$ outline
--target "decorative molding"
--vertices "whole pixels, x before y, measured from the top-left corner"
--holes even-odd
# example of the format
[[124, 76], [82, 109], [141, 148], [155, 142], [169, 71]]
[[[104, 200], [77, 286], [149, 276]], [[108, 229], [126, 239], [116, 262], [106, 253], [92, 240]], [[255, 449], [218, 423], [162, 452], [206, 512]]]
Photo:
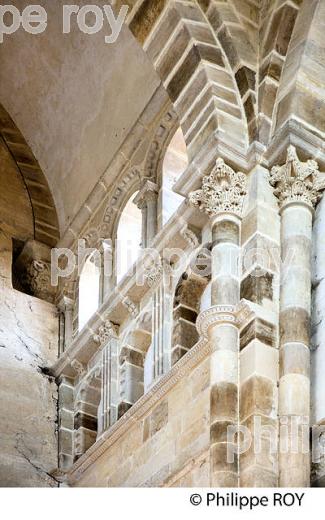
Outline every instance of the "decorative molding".
[[224, 212], [231, 212], [241, 217], [243, 206], [244, 198], [247, 192], [247, 178], [245, 174], [241, 172], [235, 172], [230, 166], [226, 165], [223, 159], [219, 157], [216, 161], [215, 167], [212, 169], [211, 173], [203, 177], [202, 184], [202, 188], [189, 194], [189, 203], [211, 217]]
[[238, 324], [237, 319], [235, 314], [236, 310], [236, 307], [232, 305], [216, 305], [200, 313], [197, 319], [196, 324], [197, 329], [200, 335], [204, 337], [205, 339], [209, 339], [209, 330], [211, 326], [215, 324], [228, 323], [237, 326]]
[[141, 178], [141, 173], [139, 167], [133, 167], [129, 172], [123, 175], [123, 176], [108, 202], [104, 216], [103, 220], [105, 224], [110, 224], [112, 220], [114, 213], [118, 212], [120, 208], [122, 200], [130, 188], [130, 186], [137, 180], [140, 184]]
[[317, 162], [313, 160], [308, 160], [302, 163], [297, 156], [296, 148], [291, 144], [287, 150], [287, 156], [286, 163], [281, 166], [274, 166], [271, 171], [270, 178], [270, 183], [274, 188], [274, 194], [279, 199], [280, 209], [288, 204], [294, 202], [302, 202], [313, 208], [315, 207], [320, 197], [320, 193], [318, 190], [319, 175]]
[[164, 156], [173, 130], [176, 130], [179, 124], [177, 114], [172, 110], [168, 110], [162, 119], [148, 150], [145, 165], [145, 172], [148, 177], [157, 181], [159, 166], [160, 162]]
[[201, 340], [178, 361], [167, 374], [162, 377], [151, 389], [151, 390], [140, 398], [115, 424], [102, 434], [102, 435], [97, 441], [81, 458], [77, 460], [68, 474], [68, 478], [70, 482], [74, 482], [101, 456], [125, 433], [129, 431], [133, 423], [141, 420], [149, 410], [153, 408], [175, 385], [185, 377], [203, 360], [210, 354], [211, 350], [210, 343], [205, 340]]

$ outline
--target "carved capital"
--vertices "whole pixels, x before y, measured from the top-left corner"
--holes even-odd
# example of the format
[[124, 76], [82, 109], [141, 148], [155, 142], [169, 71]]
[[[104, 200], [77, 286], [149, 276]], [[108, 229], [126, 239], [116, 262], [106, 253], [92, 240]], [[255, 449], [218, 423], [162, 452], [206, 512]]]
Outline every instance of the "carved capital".
[[153, 264], [150, 268], [150, 269], [145, 272], [144, 277], [147, 284], [150, 288], [153, 287], [159, 283], [162, 278], [163, 272], [163, 267], [160, 259], [159, 258], [159, 262]]
[[73, 359], [71, 362], [71, 366], [75, 372], [76, 372], [78, 376], [82, 376], [85, 373], [86, 369], [84, 365], [79, 361], [77, 359]]
[[236, 307], [232, 305], [216, 305], [200, 313], [197, 319], [196, 325], [199, 333], [204, 339], [209, 339], [209, 331], [210, 327], [216, 324], [227, 323], [237, 326], [238, 324], [237, 319], [235, 313]]
[[146, 180], [134, 200], [134, 204], [136, 204], [139, 209], [144, 209], [142, 208], [146, 207], [148, 201], [152, 200], [156, 201], [157, 200], [159, 188], [158, 188], [157, 184], [153, 183], [152, 181]]
[[104, 345], [113, 338], [117, 338], [117, 329], [115, 325], [111, 322], [107, 320], [98, 328], [98, 333], [93, 336], [94, 341], [99, 344], [103, 346]]
[[211, 173], [203, 177], [202, 188], [189, 194], [189, 203], [211, 217], [224, 212], [231, 212], [241, 217], [244, 199], [247, 192], [247, 179], [245, 174], [241, 172], [236, 172], [224, 162], [223, 158], [217, 158], [216, 164]]
[[51, 273], [50, 264], [41, 260], [32, 260], [26, 269], [25, 280], [26, 285], [29, 287], [33, 295], [48, 302], [53, 303], [55, 298], [55, 291], [51, 283]]
[[302, 202], [313, 208], [316, 204], [320, 197], [320, 191], [318, 165], [316, 161], [312, 160], [308, 160], [302, 163], [297, 156], [296, 148], [290, 144], [287, 150], [287, 159], [285, 164], [281, 166], [274, 166], [271, 171], [270, 178], [270, 184], [275, 188], [274, 193], [279, 200], [280, 209], [290, 203], [297, 202]]

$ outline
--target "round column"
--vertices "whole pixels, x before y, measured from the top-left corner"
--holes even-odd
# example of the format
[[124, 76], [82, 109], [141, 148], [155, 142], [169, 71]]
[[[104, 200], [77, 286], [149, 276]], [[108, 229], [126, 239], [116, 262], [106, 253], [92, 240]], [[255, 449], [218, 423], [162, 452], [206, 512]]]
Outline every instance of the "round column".
[[280, 357], [279, 402], [280, 437], [279, 454], [280, 486], [287, 487], [309, 487], [310, 470], [309, 465], [309, 427], [310, 405], [310, 322], [311, 300], [311, 250], [313, 207], [303, 203], [292, 202], [284, 205], [281, 211], [281, 261], [280, 332]]

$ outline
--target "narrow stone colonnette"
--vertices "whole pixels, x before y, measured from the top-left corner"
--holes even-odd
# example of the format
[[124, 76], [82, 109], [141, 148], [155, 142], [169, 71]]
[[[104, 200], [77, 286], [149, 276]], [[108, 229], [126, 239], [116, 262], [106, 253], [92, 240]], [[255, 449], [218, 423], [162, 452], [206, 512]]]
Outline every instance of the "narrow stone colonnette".
[[[229, 446], [227, 435], [229, 425], [237, 426], [239, 422], [239, 380], [238, 376], [239, 336], [235, 311], [240, 298], [240, 276], [239, 269], [240, 231], [243, 203], [246, 192], [246, 177], [242, 172], [236, 173], [219, 157], [211, 173], [203, 178], [202, 189], [192, 192], [189, 197], [190, 203], [209, 216], [211, 220], [212, 246], [212, 275], [211, 308], [201, 313], [197, 321], [199, 333], [210, 340], [212, 347], [210, 381], [211, 388], [210, 401], [210, 482], [211, 486], [238, 487], [238, 469], [237, 446]], [[228, 461], [230, 450], [236, 454], [232, 463]]]

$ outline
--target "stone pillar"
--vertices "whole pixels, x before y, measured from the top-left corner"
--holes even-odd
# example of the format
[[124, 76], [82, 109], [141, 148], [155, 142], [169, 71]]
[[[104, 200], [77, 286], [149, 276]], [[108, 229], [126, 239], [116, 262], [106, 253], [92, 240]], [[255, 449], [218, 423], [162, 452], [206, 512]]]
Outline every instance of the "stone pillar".
[[63, 296], [58, 304], [59, 312], [60, 310], [62, 321], [61, 319], [62, 327], [62, 336], [61, 340], [62, 342], [60, 348], [60, 355], [70, 346], [72, 342], [73, 332], [73, 318], [74, 304], [73, 300], [65, 296]]
[[317, 162], [310, 160], [305, 163], [300, 162], [294, 147], [289, 146], [286, 164], [272, 168], [270, 182], [275, 188], [275, 195], [279, 198], [281, 217], [281, 255], [282, 259], [280, 305], [280, 366], [279, 399], [280, 434], [279, 459], [280, 487], [308, 487], [310, 482], [309, 424], [310, 410], [310, 325], [311, 303], [311, 249], [313, 208], [318, 200], [317, 183]]
[[100, 289], [100, 302], [101, 304], [106, 301], [106, 300], [114, 289], [114, 267], [113, 269], [114, 259], [113, 248], [111, 239], [106, 239], [101, 241], [99, 248], [100, 253], [101, 257], [101, 266]]
[[149, 247], [152, 241], [155, 237], [157, 233], [157, 217], [158, 195], [158, 186], [150, 180], [145, 180], [144, 184], [135, 198], [134, 202], [142, 212], [142, 247], [144, 248]]
[[98, 334], [94, 335], [94, 340], [102, 346], [101, 395], [100, 405], [98, 415], [99, 421], [98, 436], [110, 427], [117, 420], [118, 394], [118, 337], [117, 326], [107, 320], [99, 329]]
[[[242, 256], [241, 302], [237, 317], [240, 325], [240, 420], [242, 431], [241, 438], [242, 442], [239, 460], [240, 474], [240, 487], [278, 487], [278, 373], [279, 357], [278, 342], [279, 296], [280, 242], [280, 219], [277, 200], [269, 183], [269, 171], [257, 164], [248, 175], [249, 189], [241, 228]], [[247, 444], [245, 439], [251, 439], [251, 445]]]
[[170, 292], [166, 273], [163, 273], [160, 282], [153, 295], [152, 306], [153, 311], [152, 328], [153, 354], [154, 361], [153, 368], [153, 379], [155, 381], [170, 370], [171, 366], [171, 339], [172, 317], [172, 296]]
[[317, 209], [313, 232], [313, 280], [312, 303], [312, 336], [311, 340], [312, 346], [311, 358], [312, 412], [313, 438], [314, 443], [313, 447], [312, 486], [325, 487], [325, 444], [324, 440], [325, 426], [325, 380], [324, 376], [325, 370], [325, 257], [324, 253], [325, 249], [325, 197], [323, 197]]
[[73, 465], [73, 445], [74, 423], [74, 388], [72, 379], [63, 375], [58, 379], [58, 394], [59, 398], [58, 415], [58, 443], [59, 465], [59, 470], [66, 471]]
[[239, 271], [238, 261], [240, 238], [240, 220], [246, 188], [246, 176], [240, 172], [236, 173], [219, 158], [211, 173], [203, 178], [202, 189], [190, 194], [190, 202], [212, 218], [211, 227], [213, 244], [212, 249], [212, 282], [211, 301], [212, 307], [199, 315], [197, 323], [199, 333], [208, 338], [211, 344], [210, 395], [210, 485], [220, 487], [238, 487], [238, 447], [234, 434], [231, 439], [229, 427], [238, 428], [239, 418], [238, 388], [239, 384], [238, 376], [239, 335], [235, 313], [240, 294]]

